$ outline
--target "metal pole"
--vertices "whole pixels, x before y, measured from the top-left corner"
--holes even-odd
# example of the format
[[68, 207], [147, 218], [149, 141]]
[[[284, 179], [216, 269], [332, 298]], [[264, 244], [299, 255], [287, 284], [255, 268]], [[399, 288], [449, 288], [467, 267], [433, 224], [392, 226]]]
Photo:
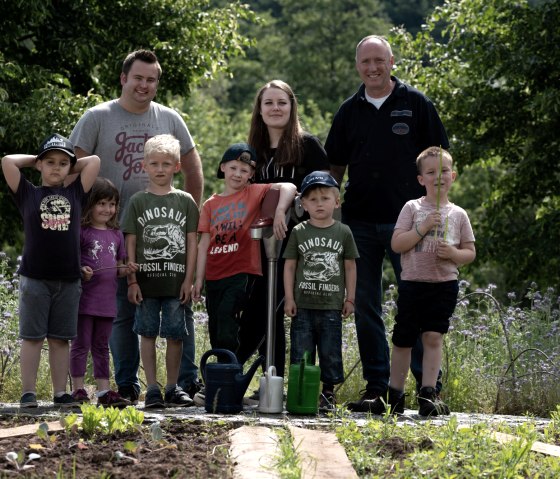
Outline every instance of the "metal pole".
[[271, 365], [275, 365], [275, 343], [276, 321], [276, 299], [277, 261], [277, 257], [272, 258], [268, 258], [267, 279], [268, 286], [267, 299], [267, 319], [266, 352], [266, 371]]

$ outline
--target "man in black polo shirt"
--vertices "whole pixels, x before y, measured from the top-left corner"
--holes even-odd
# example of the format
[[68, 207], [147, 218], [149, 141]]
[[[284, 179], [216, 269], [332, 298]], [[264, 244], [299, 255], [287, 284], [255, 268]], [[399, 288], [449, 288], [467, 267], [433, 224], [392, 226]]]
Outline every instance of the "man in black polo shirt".
[[[342, 207], [342, 219], [352, 230], [360, 255], [357, 261], [357, 288], [355, 302], [355, 319], [364, 379], [367, 383], [365, 392], [360, 399], [349, 403], [349, 410], [368, 412], [374, 400], [387, 390], [390, 368], [389, 349], [382, 317], [382, 271], [385, 254], [389, 257], [398, 282], [401, 270], [399, 255], [391, 250], [390, 243], [396, 219], [406, 201], [425, 195], [425, 189], [417, 182], [416, 158], [421, 151], [430, 146], [449, 148], [447, 135], [434, 106], [425, 95], [391, 75], [394, 59], [390, 45], [383, 37], [372, 35], [361, 40], [356, 47], [356, 68], [363, 83], [355, 94], [343, 102], [335, 116], [325, 146], [333, 175], [340, 185], [348, 166], [348, 175]], [[411, 369], [420, 388], [422, 372], [422, 351], [420, 339], [413, 351]], [[438, 393], [442, 384], [438, 381]]]

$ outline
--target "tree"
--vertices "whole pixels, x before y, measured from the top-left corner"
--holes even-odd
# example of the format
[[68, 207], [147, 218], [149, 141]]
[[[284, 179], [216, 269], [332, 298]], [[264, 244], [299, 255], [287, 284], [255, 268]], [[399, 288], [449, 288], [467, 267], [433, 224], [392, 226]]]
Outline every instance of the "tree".
[[399, 47], [402, 58], [398, 66], [402, 76], [426, 91], [436, 104], [452, 139], [452, 152], [459, 165], [470, 165], [471, 170], [476, 169], [478, 177], [484, 171], [487, 183], [491, 184], [490, 194], [480, 197], [475, 226], [479, 264], [485, 262], [503, 271], [508, 282], [505, 287], [521, 287], [532, 280], [558, 287], [560, 276], [560, 177], [557, 159], [559, 149], [558, 128], [560, 121], [560, 53], [557, 47], [560, 41], [560, 1], [543, 1], [530, 4], [523, 0], [463, 0], [455, 2], [447, 2], [432, 14], [424, 31], [414, 37], [402, 30], [396, 31], [390, 40]]
[[[165, 99], [174, 94], [187, 96], [193, 87], [202, 80], [212, 78], [220, 71], [227, 69], [229, 60], [242, 53], [251, 42], [239, 32], [239, 21], [254, 21], [254, 15], [247, 6], [235, 1], [221, 7], [214, 7], [210, 0], [145, 0], [141, 3], [131, 0], [0, 0], [0, 10], [3, 16], [3, 34], [0, 38], [0, 155], [17, 152], [33, 152], [41, 140], [53, 130], [68, 135], [77, 120], [86, 108], [118, 94], [120, 90], [119, 76], [123, 58], [128, 52], [140, 48], [149, 48], [156, 52], [164, 71], [158, 95]], [[4, 183], [0, 191], [0, 238], [8, 242], [15, 241], [21, 227], [12, 201], [6, 199], [7, 191]]]

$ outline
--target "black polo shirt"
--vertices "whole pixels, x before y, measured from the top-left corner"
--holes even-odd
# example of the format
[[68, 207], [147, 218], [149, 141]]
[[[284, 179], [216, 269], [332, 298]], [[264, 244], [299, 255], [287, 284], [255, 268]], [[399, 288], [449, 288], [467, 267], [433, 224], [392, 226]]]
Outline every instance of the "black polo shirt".
[[348, 167], [348, 181], [345, 186], [344, 202], [342, 206], [343, 213], [346, 217], [360, 219], [374, 223], [395, 223], [405, 201], [425, 195], [425, 189], [418, 182], [415, 162], [419, 153], [430, 146], [441, 146], [448, 150], [449, 144], [446, 132], [433, 104], [425, 95], [395, 77], [391, 77], [396, 83], [392, 92], [379, 109], [367, 101], [363, 84], [355, 94], [343, 102], [334, 118], [325, 146], [330, 164]]

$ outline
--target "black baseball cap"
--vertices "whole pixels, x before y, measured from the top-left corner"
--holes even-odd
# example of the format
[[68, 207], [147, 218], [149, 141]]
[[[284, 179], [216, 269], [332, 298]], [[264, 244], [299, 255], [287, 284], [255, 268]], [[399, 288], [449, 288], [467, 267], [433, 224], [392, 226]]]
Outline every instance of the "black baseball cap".
[[76, 163], [76, 157], [72, 143], [66, 138], [58, 134], [54, 133], [46, 138], [41, 144], [38, 151], [37, 156], [37, 160], [41, 159], [48, 151], [57, 150], [61, 151], [67, 154], [70, 158], [72, 165]]
[[227, 149], [222, 158], [218, 167], [217, 176], [218, 178], [222, 179], [225, 177], [223, 172], [221, 170], [220, 165], [227, 162], [235, 160], [241, 161], [255, 168], [257, 163], [257, 155], [255, 151], [252, 147], [245, 143], [237, 143], [232, 145]]
[[314, 186], [319, 186], [334, 187], [339, 188], [339, 186], [335, 179], [328, 173], [321, 171], [314, 171], [306, 176], [302, 182], [301, 187], [300, 196], [303, 197], [305, 193], [305, 191]]

